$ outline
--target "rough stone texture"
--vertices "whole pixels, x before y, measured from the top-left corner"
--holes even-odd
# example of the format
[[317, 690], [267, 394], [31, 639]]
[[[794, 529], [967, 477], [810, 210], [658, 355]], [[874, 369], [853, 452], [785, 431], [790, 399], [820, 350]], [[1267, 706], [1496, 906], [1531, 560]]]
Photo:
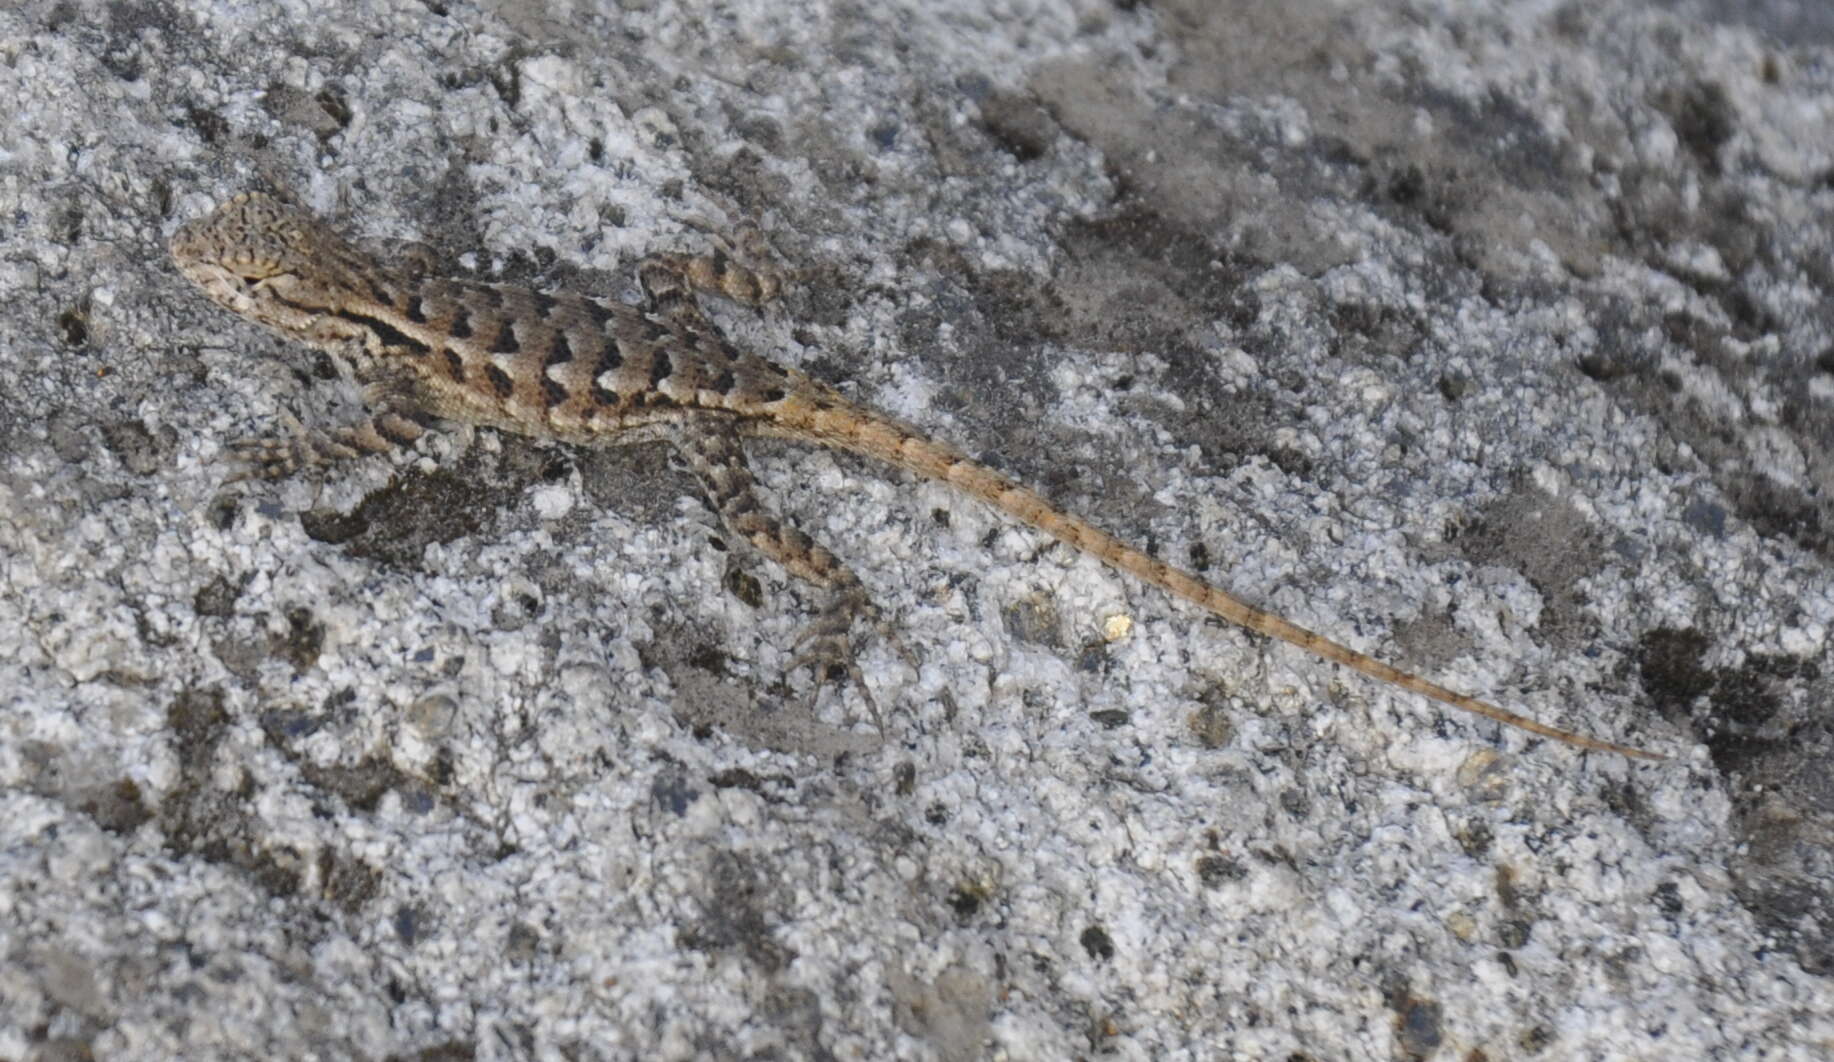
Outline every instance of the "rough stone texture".
[[[878, 0], [873, 3], [25, 2], [0, 11], [0, 789], [0, 1058], [1819, 1058], [1834, 1050], [1834, 801], [1828, 631], [1834, 620], [1834, 23], [1817, 4]], [[720, 312], [733, 333], [981, 454], [1106, 524], [1301, 622], [1547, 720], [1674, 753], [1652, 768], [1526, 740], [1248, 638], [930, 486], [847, 457], [760, 445], [758, 470], [783, 505], [861, 569], [920, 665], [875, 645], [863, 661], [891, 725], [881, 739], [851, 693], [810, 704], [806, 675], [779, 681], [811, 599], [777, 570], [707, 546], [712, 520], [659, 450], [583, 454], [478, 432], [315, 483], [225, 485], [224, 445], [281, 419], [348, 416], [350, 395], [326, 364], [212, 308], [168, 266], [162, 240], [183, 219], [250, 186], [287, 192], [385, 244], [415, 241], [457, 269], [625, 293], [636, 257], [756, 226], [803, 275], [785, 308]]]

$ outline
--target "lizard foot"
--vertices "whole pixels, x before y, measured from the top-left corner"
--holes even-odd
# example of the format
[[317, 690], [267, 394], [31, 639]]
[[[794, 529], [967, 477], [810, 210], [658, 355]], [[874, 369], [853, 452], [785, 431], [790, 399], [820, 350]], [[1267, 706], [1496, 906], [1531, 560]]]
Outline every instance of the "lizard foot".
[[790, 664], [790, 672], [806, 666], [813, 668], [814, 685], [810, 698], [811, 710], [826, 685], [844, 676], [859, 692], [877, 729], [883, 734], [885, 730], [884, 718], [858, 664], [854, 628], [859, 621], [867, 620], [880, 635], [896, 646], [907, 661], [912, 660], [911, 654], [885, 621], [863, 587], [855, 583], [837, 591], [819, 616], [796, 639], [797, 651]]
[[231, 458], [240, 467], [229, 477], [228, 482], [256, 479], [276, 480], [290, 477], [303, 469], [318, 468], [356, 455], [358, 451], [321, 433], [309, 431], [289, 415], [282, 414], [291, 431], [287, 435], [236, 439], [227, 444]]

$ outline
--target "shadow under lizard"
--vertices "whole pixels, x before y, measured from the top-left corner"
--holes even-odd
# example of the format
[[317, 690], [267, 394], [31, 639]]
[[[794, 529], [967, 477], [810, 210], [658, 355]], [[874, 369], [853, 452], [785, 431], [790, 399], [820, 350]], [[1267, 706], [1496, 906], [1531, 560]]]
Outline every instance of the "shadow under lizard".
[[776, 294], [773, 278], [734, 266], [724, 255], [652, 257], [640, 270], [646, 305], [465, 280], [405, 275], [381, 266], [311, 213], [269, 196], [249, 192], [180, 227], [169, 246], [179, 269], [213, 301], [246, 318], [341, 358], [364, 385], [370, 419], [337, 432], [240, 441], [232, 448], [257, 474], [270, 477], [415, 441], [434, 417], [587, 446], [667, 440], [683, 454], [727, 528], [794, 575], [830, 591], [832, 598], [807, 635], [808, 656], [845, 664], [853, 674], [851, 629], [872, 607], [860, 581], [842, 560], [761, 503], [741, 446], [743, 436], [780, 437], [857, 452], [947, 483], [1082, 552], [1248, 629], [1281, 640], [1381, 681], [1485, 718], [1576, 747], [1655, 761], [1662, 755], [1556, 728], [1428, 681], [1258, 609], [1052, 505], [1036, 492], [885, 414], [853, 402], [825, 383], [731, 345], [697, 307], [695, 288], [756, 305]]

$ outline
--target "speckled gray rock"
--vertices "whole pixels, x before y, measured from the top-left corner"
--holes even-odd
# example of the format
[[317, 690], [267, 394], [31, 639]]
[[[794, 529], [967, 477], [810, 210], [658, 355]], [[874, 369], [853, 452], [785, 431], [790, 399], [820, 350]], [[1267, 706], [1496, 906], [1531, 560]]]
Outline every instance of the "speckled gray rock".
[[[1834, 1042], [1834, 830], [1827, 635], [1834, 622], [1834, 222], [1834, 23], [1788, 5], [1156, 2], [576, 3], [550, 18], [519, 4], [64, 3], [1, 10], [0, 309], [0, 1058], [1819, 1058]], [[874, 645], [863, 662], [891, 725], [876, 734], [855, 699], [779, 684], [810, 600], [780, 572], [709, 545], [714, 522], [659, 450], [582, 453], [477, 432], [317, 482], [226, 486], [225, 444], [284, 419], [348, 416], [352, 396], [324, 364], [208, 306], [166, 263], [163, 237], [212, 202], [251, 186], [288, 192], [389, 250], [529, 283], [628, 292], [635, 258], [755, 225], [804, 275], [781, 310], [715, 309], [728, 330], [1043, 487], [1057, 500], [1305, 624], [1540, 718], [1675, 754], [1654, 768], [1527, 741], [1244, 636], [931, 486], [826, 452], [758, 446], [759, 478], [867, 580], [919, 663]]]

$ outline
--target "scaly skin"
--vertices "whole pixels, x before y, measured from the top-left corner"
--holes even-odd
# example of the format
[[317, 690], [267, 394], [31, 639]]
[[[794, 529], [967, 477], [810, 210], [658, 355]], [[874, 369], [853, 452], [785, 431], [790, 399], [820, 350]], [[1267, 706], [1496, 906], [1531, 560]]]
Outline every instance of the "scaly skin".
[[1386, 683], [1506, 725], [1573, 746], [1654, 761], [1663, 756], [1549, 726], [1423, 679], [1260, 610], [1052, 505], [1038, 493], [797, 371], [734, 348], [697, 309], [690, 287], [754, 303], [775, 295], [775, 281], [714, 258], [667, 257], [647, 263], [642, 277], [651, 302], [643, 308], [586, 296], [392, 272], [375, 263], [313, 215], [271, 197], [246, 193], [180, 228], [170, 245], [176, 263], [212, 300], [243, 316], [344, 359], [367, 386], [374, 413], [369, 423], [333, 435], [240, 443], [240, 453], [266, 475], [285, 475], [304, 465], [383, 449], [417, 437], [429, 416], [590, 446], [668, 439], [684, 451], [729, 528], [795, 575], [832, 591], [835, 603], [814, 630], [818, 653], [851, 665], [848, 631], [867, 600], [856, 576], [829, 551], [761, 505], [737, 440], [746, 435], [783, 437], [851, 450], [950, 484], [1073, 547], [1250, 630], [1284, 641]]

